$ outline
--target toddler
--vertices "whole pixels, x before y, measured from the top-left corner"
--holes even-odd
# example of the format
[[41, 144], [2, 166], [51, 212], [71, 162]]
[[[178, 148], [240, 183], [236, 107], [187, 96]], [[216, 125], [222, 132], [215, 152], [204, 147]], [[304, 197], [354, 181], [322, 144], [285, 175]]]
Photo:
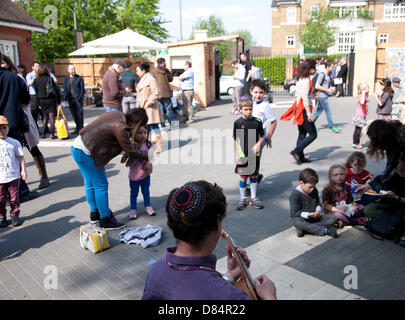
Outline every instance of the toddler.
[[351, 190], [347, 191], [345, 183], [346, 175], [346, 168], [341, 165], [333, 165], [329, 171], [329, 179], [330, 183], [325, 187], [322, 193], [323, 204], [325, 213], [333, 214], [338, 220], [339, 229], [346, 225], [356, 225], [360, 224], [363, 225], [367, 222], [363, 215], [363, 211], [364, 207], [354, 202]]
[[[150, 175], [152, 172], [152, 165], [150, 162], [142, 160], [133, 160], [130, 164], [129, 181], [130, 179], [130, 220], [135, 220], [137, 217], [137, 199], [140, 186], [143, 195], [144, 201], [144, 205], [146, 213], [151, 217], [157, 214], [151, 206], [150, 201]], [[148, 128], [145, 124], [145, 126], [141, 126], [135, 136], [135, 141], [140, 147], [140, 151], [145, 151], [149, 150], [153, 146], [149, 140]]]
[[19, 179], [21, 178], [25, 181], [27, 177], [22, 147], [20, 142], [8, 136], [9, 129], [7, 117], [0, 116], [0, 227], [2, 228], [8, 226], [8, 222], [6, 216], [6, 207], [7, 195], [9, 195], [11, 222], [13, 227], [19, 226], [23, 223], [19, 217], [20, 211], [19, 186]]
[[367, 83], [363, 82], [358, 85], [357, 105], [355, 118], [354, 116], [353, 121], [355, 128], [353, 135], [353, 148], [360, 150], [364, 147], [360, 144], [360, 140], [362, 129], [368, 124], [366, 119], [368, 112], [368, 103], [369, 87]]

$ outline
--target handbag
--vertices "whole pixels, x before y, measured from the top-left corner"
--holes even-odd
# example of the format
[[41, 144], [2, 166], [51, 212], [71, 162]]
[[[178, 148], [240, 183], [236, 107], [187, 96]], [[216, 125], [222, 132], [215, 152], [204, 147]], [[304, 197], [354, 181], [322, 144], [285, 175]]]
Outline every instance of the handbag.
[[48, 80], [48, 82], [46, 86], [46, 94], [48, 98], [54, 96], [56, 96], [56, 91], [53, 85], [51, 77], [49, 77]]
[[[69, 138], [70, 133], [69, 132], [68, 122], [67, 121], [62, 109], [61, 105], [58, 106], [57, 117], [55, 121], [55, 124], [57, 132], [57, 137], [61, 139]], [[62, 119], [59, 119], [59, 115], [61, 114], [62, 115]]]
[[368, 226], [368, 230], [371, 236], [376, 239], [381, 240], [385, 239], [392, 240], [396, 243], [398, 242], [401, 236], [402, 232], [402, 217], [403, 213], [401, 210], [397, 210], [393, 209], [393, 212], [383, 212], [374, 218], [369, 221]]
[[82, 248], [90, 251], [93, 253], [97, 253], [107, 249], [110, 247], [106, 230], [101, 229], [89, 224], [80, 227], [80, 244]]

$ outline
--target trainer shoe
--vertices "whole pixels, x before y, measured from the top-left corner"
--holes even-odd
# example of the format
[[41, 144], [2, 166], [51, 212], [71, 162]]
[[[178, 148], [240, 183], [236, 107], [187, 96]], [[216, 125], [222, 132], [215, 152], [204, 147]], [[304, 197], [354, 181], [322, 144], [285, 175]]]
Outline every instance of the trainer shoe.
[[156, 214], [155, 210], [150, 206], [147, 206], [145, 209], [146, 213], [150, 216], [155, 216]]
[[338, 236], [337, 231], [335, 227], [328, 227], [326, 231], [326, 235], [329, 235], [333, 237], [333, 238], [337, 238]]
[[263, 209], [264, 207], [263, 203], [257, 198], [253, 199], [250, 200], [250, 205], [257, 209]]
[[95, 210], [90, 212], [90, 223], [95, 224], [100, 221], [100, 217], [98, 209]]
[[237, 206], [237, 210], [241, 210], [245, 209], [248, 204], [248, 203], [247, 199], [242, 199], [244, 200], [239, 200]]
[[297, 237], [303, 237], [305, 234], [304, 230], [297, 228], [296, 227]]
[[4, 228], [8, 226], [9, 223], [8, 222], [6, 216], [1, 216], [0, 219], [0, 228]]
[[22, 224], [22, 220], [17, 216], [12, 216], [11, 219], [11, 223], [13, 227], [16, 227], [21, 225]]
[[115, 230], [123, 228], [125, 225], [126, 224], [119, 223], [113, 215], [112, 212], [110, 216], [111, 217], [108, 217], [100, 219], [100, 227], [105, 229], [108, 230]]
[[340, 128], [339, 128], [335, 126], [331, 128], [332, 131], [336, 133], [339, 133], [341, 131]]
[[132, 220], [138, 219], [137, 218], [137, 210], [130, 210], [130, 212], [129, 219]]

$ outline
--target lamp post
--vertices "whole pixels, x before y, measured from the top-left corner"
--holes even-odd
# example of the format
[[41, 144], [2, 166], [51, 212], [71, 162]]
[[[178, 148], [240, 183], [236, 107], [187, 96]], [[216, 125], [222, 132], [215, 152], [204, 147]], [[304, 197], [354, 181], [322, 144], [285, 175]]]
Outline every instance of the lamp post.
[[180, 37], [181, 41], [183, 41], [182, 26], [182, 5], [181, 0], [179, 0], [179, 13], [180, 29]]

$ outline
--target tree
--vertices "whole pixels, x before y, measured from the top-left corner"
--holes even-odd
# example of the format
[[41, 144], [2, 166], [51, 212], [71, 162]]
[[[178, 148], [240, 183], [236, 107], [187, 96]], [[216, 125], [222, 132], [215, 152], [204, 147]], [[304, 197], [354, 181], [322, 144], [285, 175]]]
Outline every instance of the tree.
[[234, 32], [233, 33], [241, 35], [242, 38], [244, 38], [245, 42], [244, 42], [246, 46], [254, 46], [257, 44], [255, 38], [254, 40], [253, 36], [249, 30], [243, 29], [241, 29]]
[[327, 48], [331, 46], [335, 43], [335, 36], [336, 28], [328, 25], [328, 23], [331, 19], [330, 13], [326, 10], [324, 8], [320, 8], [318, 12], [313, 14], [312, 17], [305, 21], [305, 26], [301, 29], [300, 36], [300, 40], [303, 45], [305, 50], [309, 50], [317, 52], [323, 52], [327, 51]]
[[50, 27], [47, 34], [42, 34], [34, 33], [32, 38], [34, 47], [35, 59], [44, 62], [52, 62], [54, 58], [67, 57], [68, 53], [75, 50], [74, 33], [74, 27], [73, 10], [76, 16], [77, 28], [83, 31], [83, 40], [87, 42], [106, 35], [115, 33], [127, 27], [134, 29], [139, 33], [144, 35], [157, 41], [162, 41], [168, 38], [167, 30], [162, 26], [165, 22], [160, 18], [157, 5], [160, 0], [19, 0], [15, 2], [18, 4], [36, 19], [43, 23], [49, 22], [49, 18], [54, 12], [45, 10], [51, 6], [55, 9], [56, 15], [55, 24]]

